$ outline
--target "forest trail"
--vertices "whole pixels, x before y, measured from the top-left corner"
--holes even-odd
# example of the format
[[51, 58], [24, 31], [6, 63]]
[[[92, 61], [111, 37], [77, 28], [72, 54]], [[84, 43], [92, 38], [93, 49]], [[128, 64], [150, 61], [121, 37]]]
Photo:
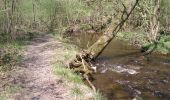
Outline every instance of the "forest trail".
[[64, 86], [62, 82], [60, 82], [61, 80], [54, 75], [52, 69], [52, 62], [60, 51], [63, 49], [64, 49], [61, 43], [56, 40], [51, 36], [48, 34], [44, 34], [40, 36], [39, 36], [29, 43], [29, 45], [27, 45], [23, 55], [24, 57], [24, 59], [21, 65], [22, 65], [22, 73], [19, 77], [19, 80], [17, 80], [21, 82], [22, 89], [19, 93], [15, 93], [14, 97], [12, 97], [12, 100], [67, 100], [69, 99], [68, 92], [68, 91]]

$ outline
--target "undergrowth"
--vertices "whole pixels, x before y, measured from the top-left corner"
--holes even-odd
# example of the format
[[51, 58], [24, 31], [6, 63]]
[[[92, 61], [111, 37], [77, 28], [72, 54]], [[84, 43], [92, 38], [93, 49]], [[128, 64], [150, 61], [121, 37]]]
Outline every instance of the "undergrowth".
[[156, 42], [152, 43], [149, 43], [147, 40], [146, 34], [141, 32], [142, 33], [138, 32], [121, 32], [117, 34], [116, 38], [121, 40], [126, 41], [133, 45], [137, 45], [137, 46], [141, 47], [142, 51], [151, 51], [155, 53], [168, 54], [170, 53], [170, 36], [166, 35], [161, 35], [157, 37], [159, 38]]
[[140, 32], [119, 32], [116, 36], [116, 38], [124, 41], [127, 41], [131, 44], [136, 45], [141, 47], [142, 45], [147, 43], [146, 35], [144, 33]]
[[13, 94], [19, 91], [20, 89], [21, 91], [21, 86], [20, 85], [12, 84], [10, 85], [9, 85], [5, 87], [4, 86], [4, 91], [0, 93], [0, 100], [9, 100], [7, 98], [11, 96]]
[[22, 57], [21, 52], [24, 46], [24, 43], [20, 41], [13, 41], [15, 42], [5, 43], [0, 43], [0, 71], [7, 71], [11, 70], [21, 61]]
[[148, 50], [149, 51], [158, 52], [163, 54], [167, 54], [170, 53], [170, 36], [167, 36], [161, 35], [159, 40], [153, 43], [148, 43], [144, 44], [142, 48]]

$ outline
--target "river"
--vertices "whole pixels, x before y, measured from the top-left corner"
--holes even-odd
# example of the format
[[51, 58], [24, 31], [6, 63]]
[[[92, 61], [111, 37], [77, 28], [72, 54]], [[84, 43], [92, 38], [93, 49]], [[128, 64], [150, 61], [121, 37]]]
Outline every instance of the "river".
[[[126, 42], [115, 39], [112, 40], [112, 41], [106, 48], [98, 58], [95, 62], [95, 64], [97, 67], [97, 71], [98, 72], [93, 75], [94, 78], [93, 83], [98, 90], [109, 100], [170, 100], [170, 57], [166, 56], [158, 55], [152, 55], [142, 56], [140, 51], [141, 50], [136, 47], [130, 45]], [[71, 40], [78, 46], [81, 48], [85, 49], [95, 42], [98, 38], [101, 35], [97, 34], [75, 34]]]

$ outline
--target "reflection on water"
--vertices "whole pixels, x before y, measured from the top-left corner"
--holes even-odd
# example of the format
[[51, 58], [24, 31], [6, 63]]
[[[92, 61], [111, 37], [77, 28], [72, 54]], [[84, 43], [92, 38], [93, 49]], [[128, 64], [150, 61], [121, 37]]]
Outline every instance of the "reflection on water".
[[[141, 57], [140, 51], [135, 47], [131, 46], [124, 42], [117, 40], [113, 40], [107, 47], [99, 57], [96, 61], [95, 64], [98, 68], [98, 72], [93, 76], [95, 80], [93, 82], [97, 88], [98, 89], [110, 100], [163, 100], [170, 100], [170, 57], [168, 57], [157, 55], [150, 55], [146, 57], [142, 56]], [[78, 34], [76, 40], [74, 37], [74, 43], [75, 43], [82, 48], [87, 48], [87, 44], [89, 46], [101, 35], [85, 34]]]

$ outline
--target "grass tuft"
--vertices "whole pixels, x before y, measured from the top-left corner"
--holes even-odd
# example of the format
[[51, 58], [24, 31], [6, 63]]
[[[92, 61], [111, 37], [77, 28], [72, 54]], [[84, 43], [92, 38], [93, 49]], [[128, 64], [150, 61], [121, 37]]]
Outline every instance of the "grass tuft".
[[83, 83], [82, 79], [79, 75], [75, 74], [73, 70], [65, 68], [64, 66], [63, 68], [63, 65], [59, 63], [57, 63], [56, 65], [55, 63], [54, 69], [54, 73], [61, 76], [71, 82], [78, 83], [80, 84]]
[[103, 96], [102, 95], [102, 94], [98, 91], [94, 93], [94, 100], [108, 100]]

